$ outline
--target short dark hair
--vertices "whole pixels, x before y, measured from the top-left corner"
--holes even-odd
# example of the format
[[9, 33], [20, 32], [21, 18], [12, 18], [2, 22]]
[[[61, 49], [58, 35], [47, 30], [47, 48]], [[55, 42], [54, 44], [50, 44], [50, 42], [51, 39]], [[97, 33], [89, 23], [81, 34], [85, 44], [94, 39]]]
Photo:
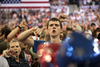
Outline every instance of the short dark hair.
[[73, 29], [69, 27], [66, 27], [66, 31], [73, 31]]
[[52, 18], [48, 21], [47, 26], [47, 30], [48, 28], [49, 22], [52, 21], [59, 21], [61, 30], [62, 28], [62, 24], [60, 20], [56, 18]]
[[96, 38], [99, 36], [97, 34], [96, 36], [97, 32], [100, 32], [100, 28], [98, 28], [92, 32], [92, 36]]
[[1, 30], [1, 34], [2, 32], [1, 36], [4, 35], [7, 40], [7, 38], [8, 34], [12, 31], [11, 30], [8, 26], [3, 27]]
[[94, 25], [95, 27], [95, 23], [91, 23], [91, 27], [92, 26]]

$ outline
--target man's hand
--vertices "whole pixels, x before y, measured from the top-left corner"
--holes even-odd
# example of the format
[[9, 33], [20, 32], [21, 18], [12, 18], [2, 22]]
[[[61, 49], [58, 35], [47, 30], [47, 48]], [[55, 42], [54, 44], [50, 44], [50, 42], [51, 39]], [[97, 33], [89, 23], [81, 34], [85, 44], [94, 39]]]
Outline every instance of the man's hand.
[[19, 26], [22, 28], [24, 28], [26, 31], [28, 24], [25, 22], [21, 22]]
[[36, 27], [33, 28], [33, 32], [38, 35], [40, 35], [42, 32], [42, 30], [36, 26]]
[[27, 27], [29, 25], [25, 22], [21, 22], [19, 26], [22, 28]]
[[60, 14], [58, 18], [59, 20], [63, 22], [67, 20], [65, 20], [67, 17], [67, 15], [63, 14]]

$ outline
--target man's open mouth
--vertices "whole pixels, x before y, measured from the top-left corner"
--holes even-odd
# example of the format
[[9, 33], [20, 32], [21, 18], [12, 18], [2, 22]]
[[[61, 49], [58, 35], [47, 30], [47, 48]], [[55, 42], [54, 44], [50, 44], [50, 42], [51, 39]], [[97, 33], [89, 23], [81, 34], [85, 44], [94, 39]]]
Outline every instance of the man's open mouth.
[[57, 31], [54, 30], [51, 32], [55, 33]]

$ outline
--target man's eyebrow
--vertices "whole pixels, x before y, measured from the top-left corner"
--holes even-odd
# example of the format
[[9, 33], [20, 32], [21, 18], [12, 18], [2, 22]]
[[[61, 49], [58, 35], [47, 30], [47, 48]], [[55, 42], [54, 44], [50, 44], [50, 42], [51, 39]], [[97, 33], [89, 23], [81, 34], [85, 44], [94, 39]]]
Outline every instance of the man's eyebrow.
[[58, 25], [60, 24], [56, 24], [54, 25]]
[[49, 25], [51, 25], [50, 23]]

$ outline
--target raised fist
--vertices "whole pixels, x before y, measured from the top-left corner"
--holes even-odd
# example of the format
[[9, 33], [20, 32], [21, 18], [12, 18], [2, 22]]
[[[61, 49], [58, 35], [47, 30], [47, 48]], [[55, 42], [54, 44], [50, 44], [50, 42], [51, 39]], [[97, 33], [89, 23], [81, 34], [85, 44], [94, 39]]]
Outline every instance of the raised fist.
[[22, 28], [26, 29], [28, 25], [24, 20], [23, 22], [21, 22], [19, 26]]
[[63, 22], [63, 21], [67, 21], [65, 20], [67, 17], [68, 16], [64, 14], [60, 14], [58, 17], [59, 20]]

